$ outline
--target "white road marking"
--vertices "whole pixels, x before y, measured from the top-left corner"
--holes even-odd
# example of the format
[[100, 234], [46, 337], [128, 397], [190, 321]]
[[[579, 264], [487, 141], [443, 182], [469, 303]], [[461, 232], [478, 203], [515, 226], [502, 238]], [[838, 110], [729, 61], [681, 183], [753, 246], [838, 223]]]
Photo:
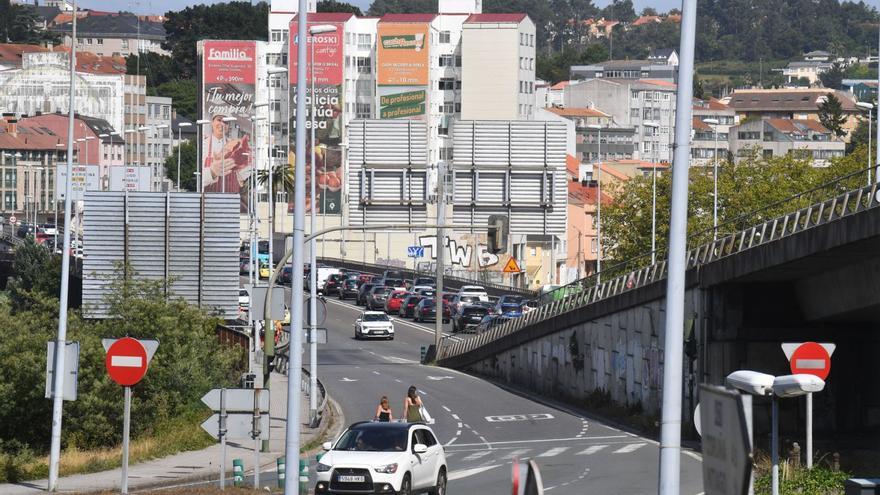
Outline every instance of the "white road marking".
[[645, 443], [640, 443], [636, 444], [631, 444], [620, 448], [612, 453], [616, 454], [630, 453], [646, 445]]
[[427, 379], [430, 380], [435, 381], [439, 381], [448, 379], [450, 380], [454, 379], [454, 377], [448, 376], [427, 376]]
[[485, 419], [488, 422], [505, 422], [522, 421], [543, 420], [554, 419], [553, 415], [545, 413], [539, 414], [518, 414], [506, 415], [486, 416]]
[[445, 444], [444, 445], [444, 446], [448, 446], [453, 444], [459, 437], [457, 436], [455, 436]]
[[529, 451], [529, 449], [517, 449], [512, 451], [506, 455], [501, 458], [503, 459], [509, 459], [518, 458]]
[[[628, 435], [614, 435], [610, 436], [602, 436], [578, 438], [574, 437], [568, 438], [542, 439], [526, 440], [501, 441], [493, 442], [493, 445], [518, 444], [540, 443], [549, 442], [564, 442], [571, 441], [594, 440], [601, 440], [621, 438], [628, 438]], [[468, 444], [458, 444], [457, 447], [476, 446], [481, 446], [481, 443], [472, 443]]]
[[338, 381], [345, 382], [356, 382], [359, 380], [355, 379], [350, 379], [346, 377], [343, 378]]
[[400, 383], [402, 383], [402, 381], [398, 379], [395, 379], [395, 382]]
[[457, 428], [461, 428], [463, 427], [463, 423], [462, 422], [458, 422], [457, 424]]
[[594, 454], [607, 447], [607, 445], [593, 445], [595, 446], [591, 446], [586, 449], [582, 451], [577, 453], [576, 455], [590, 455]]
[[537, 457], [553, 457], [560, 454], [568, 449], [567, 447], [557, 447], [549, 450], [538, 455]]
[[373, 371], [373, 374], [380, 375], [381, 375], [381, 373], [377, 371]]
[[451, 414], [452, 418], [456, 420], [460, 420], [460, 417], [456, 414]]
[[441, 406], [445, 411], [450, 412], [451, 412], [451, 411], [448, 407], [444, 406]]
[[448, 476], [448, 481], [452, 481], [475, 475], [495, 468], [501, 465], [491, 465], [489, 466], [485, 466], [450, 472]]
[[460, 436], [462, 432], [462, 430], [458, 429], [460, 430], [457, 430], [455, 435], [458, 436]]
[[492, 451], [490, 450], [481, 450], [469, 455], [462, 460], [465, 461], [469, 461], [476, 460], [492, 453]]

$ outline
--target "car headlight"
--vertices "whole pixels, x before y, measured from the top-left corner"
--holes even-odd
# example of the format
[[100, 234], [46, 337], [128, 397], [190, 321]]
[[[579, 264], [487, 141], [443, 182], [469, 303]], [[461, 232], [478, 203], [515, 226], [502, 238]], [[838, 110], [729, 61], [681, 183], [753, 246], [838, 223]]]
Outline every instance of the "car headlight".
[[374, 467], [374, 471], [378, 473], [389, 474], [393, 474], [397, 471], [398, 465], [397, 463], [392, 463], [384, 466]]
[[326, 472], [331, 470], [333, 468], [330, 466], [322, 463], [318, 463], [316, 469], [317, 472]]

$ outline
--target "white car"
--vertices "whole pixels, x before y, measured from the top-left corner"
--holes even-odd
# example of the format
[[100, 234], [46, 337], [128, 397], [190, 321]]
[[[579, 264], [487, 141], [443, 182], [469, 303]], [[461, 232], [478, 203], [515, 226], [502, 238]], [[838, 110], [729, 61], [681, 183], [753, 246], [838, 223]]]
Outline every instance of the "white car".
[[446, 495], [447, 469], [444, 449], [430, 428], [422, 423], [386, 422], [362, 422], [351, 425], [332, 446], [329, 441], [323, 445], [326, 452], [317, 465], [317, 481], [314, 494], [365, 494], [384, 493], [406, 495], [425, 492], [437, 495]]
[[390, 340], [394, 340], [394, 328], [392, 320], [387, 314], [382, 311], [364, 311], [354, 324], [354, 331], [355, 339], [368, 338], [386, 338]]
[[480, 286], [472, 285], [465, 285], [460, 288], [459, 293], [458, 291], [459, 296], [471, 296], [478, 297], [480, 301], [489, 302], [489, 297], [484, 287]]

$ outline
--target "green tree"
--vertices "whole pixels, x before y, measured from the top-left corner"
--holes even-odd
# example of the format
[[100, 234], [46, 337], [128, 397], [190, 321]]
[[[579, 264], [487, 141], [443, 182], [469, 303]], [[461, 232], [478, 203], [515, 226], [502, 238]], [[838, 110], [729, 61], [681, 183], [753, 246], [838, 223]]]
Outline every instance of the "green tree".
[[610, 4], [602, 10], [601, 15], [607, 19], [620, 21], [625, 23], [630, 22], [636, 19], [636, 14], [634, 9], [632, 0], [613, 0]]
[[47, 31], [43, 31], [37, 28], [37, 15], [32, 5], [24, 3], [14, 3], [9, 0], [0, 0], [0, 40], [6, 43], [38, 43], [47, 41], [58, 42], [58, 35]]
[[847, 66], [844, 72], [844, 78], [849, 79], [866, 79], [877, 80], [877, 70], [869, 68], [867, 65], [856, 63]]
[[362, 16], [362, 12], [360, 8], [354, 5], [345, 2], [341, 2], [334, 0], [320, 0], [317, 5], [317, 12], [345, 12], [352, 13], [358, 16]]
[[186, 140], [179, 146], [173, 148], [171, 154], [166, 158], [165, 163], [166, 176], [176, 185], [177, 184], [178, 154], [180, 157], [180, 169], [181, 173], [180, 184], [182, 189], [189, 191], [197, 191], [197, 178], [194, 173], [197, 172], [197, 148], [195, 144]]
[[843, 128], [848, 118], [844, 115], [841, 102], [834, 94], [829, 94], [819, 107], [818, 117], [823, 125], [840, 137], [844, 136], [846, 132]]
[[374, 0], [367, 11], [367, 15], [372, 16], [381, 16], [390, 13], [420, 13], [437, 12], [438, 6], [437, 0]]
[[173, 106], [179, 115], [188, 119], [194, 121], [198, 118], [197, 114], [199, 91], [196, 81], [192, 79], [179, 79], [163, 83], [157, 87], [147, 87], [148, 94], [168, 97], [172, 98]]
[[604, 45], [597, 43], [589, 45], [580, 51], [573, 48], [567, 48], [562, 51], [549, 56], [540, 55], [537, 57], [536, 74], [538, 78], [555, 83], [561, 81], [569, 79], [570, 69], [571, 65], [585, 65], [607, 60], [608, 53]]
[[658, 14], [657, 10], [655, 8], [651, 7], [646, 7], [644, 8], [643, 8], [640, 15], [643, 16], [657, 16]]
[[140, 57], [136, 54], [132, 54], [126, 57], [126, 64], [127, 74], [131, 75], [140, 74], [145, 76], [147, 87], [156, 87], [161, 85], [174, 79], [173, 63], [171, 57], [152, 52], [146, 52]]
[[[260, 170], [257, 175], [257, 181], [262, 186], [267, 186], [271, 180], [273, 192], [280, 193], [286, 193], [288, 197], [293, 197], [295, 180], [294, 179], [294, 166], [284, 163], [280, 163], [273, 166], [271, 173], [267, 170]], [[274, 234], [276, 230], [276, 223], [278, 217], [273, 215], [270, 225], [270, 238], [274, 238]]]
[[844, 69], [840, 63], [835, 62], [829, 69], [818, 75], [824, 87], [835, 89], [840, 89], [841, 87], [844, 76]]

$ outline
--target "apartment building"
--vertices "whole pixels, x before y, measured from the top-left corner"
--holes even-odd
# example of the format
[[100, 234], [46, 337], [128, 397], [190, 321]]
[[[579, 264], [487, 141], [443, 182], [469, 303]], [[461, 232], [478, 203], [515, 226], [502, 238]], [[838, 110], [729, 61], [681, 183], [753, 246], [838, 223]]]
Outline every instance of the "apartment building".
[[863, 112], [856, 106], [853, 97], [847, 92], [826, 88], [784, 88], [780, 89], [738, 89], [720, 101], [734, 110], [737, 116], [742, 120], [753, 118], [762, 119], [774, 118], [819, 121], [819, 107], [832, 93], [840, 100], [843, 112], [848, 119], [842, 128], [847, 132], [846, 140], [858, 125]]
[[739, 161], [754, 154], [766, 158], [790, 155], [799, 158], [811, 160], [815, 167], [824, 167], [830, 165], [830, 159], [845, 156], [845, 142], [817, 121], [810, 119], [791, 119], [771, 118], [769, 119], [748, 121], [732, 128], [730, 132], [730, 148], [735, 160]]
[[728, 141], [730, 129], [739, 122], [734, 110], [716, 99], [712, 98], [708, 100], [695, 99], [693, 109], [693, 136], [691, 144], [691, 166], [713, 165], [716, 152], [719, 160], [725, 160], [729, 149]]
[[[140, 16], [125, 12], [113, 13], [91, 13], [77, 20], [77, 52], [90, 52], [100, 56], [126, 56], [139, 53], [151, 52], [170, 56], [170, 52], [162, 48], [161, 44], [167, 37], [162, 23], [145, 16]], [[51, 31], [62, 34], [64, 46], [71, 46], [72, 21], [50, 27]]]
[[151, 190], [156, 191], [167, 191], [170, 181], [166, 178], [165, 165], [166, 158], [170, 156], [173, 143], [177, 136], [172, 136], [172, 101], [171, 97], [145, 96], [146, 114], [144, 127], [149, 128], [141, 133], [144, 139], [145, 151], [144, 155], [145, 161], [143, 165], [148, 166], [151, 170], [152, 181]]
[[140, 128], [145, 126], [147, 117], [146, 92], [146, 76], [124, 75], [124, 125], [119, 127], [125, 135], [125, 161], [126, 165], [140, 166], [146, 164], [146, 138]]

